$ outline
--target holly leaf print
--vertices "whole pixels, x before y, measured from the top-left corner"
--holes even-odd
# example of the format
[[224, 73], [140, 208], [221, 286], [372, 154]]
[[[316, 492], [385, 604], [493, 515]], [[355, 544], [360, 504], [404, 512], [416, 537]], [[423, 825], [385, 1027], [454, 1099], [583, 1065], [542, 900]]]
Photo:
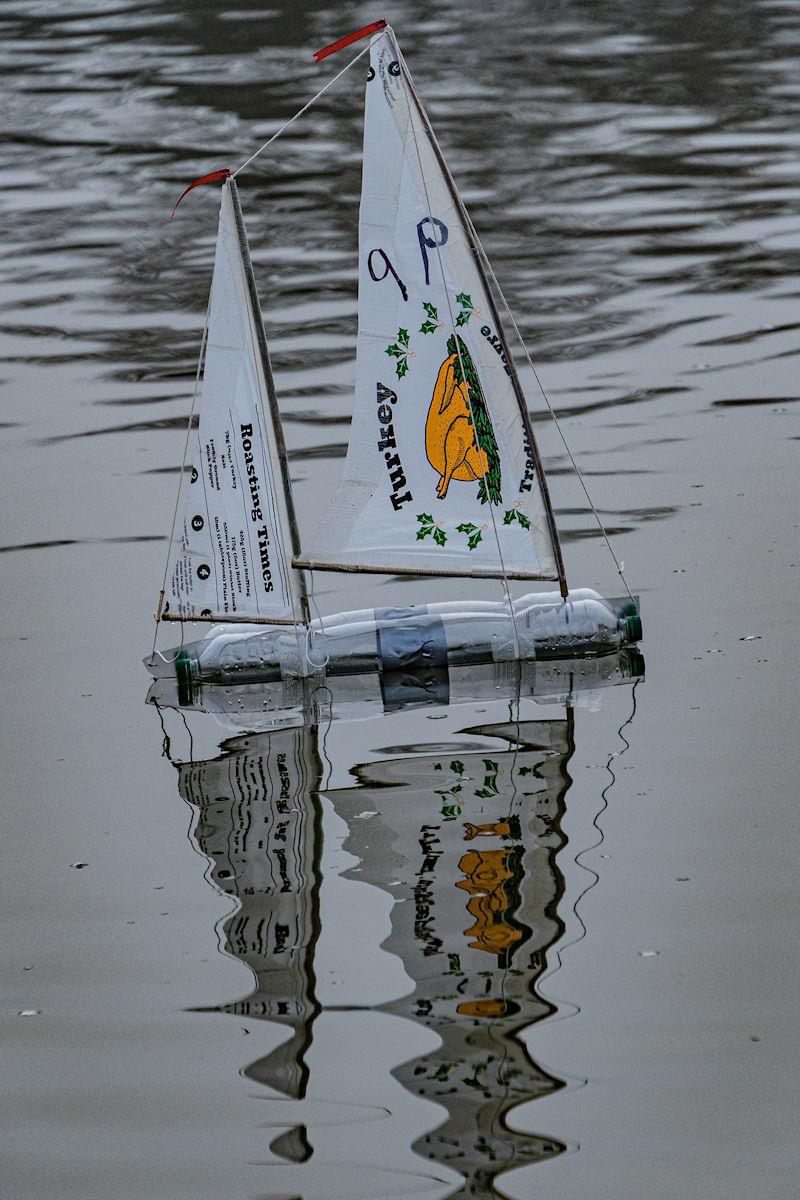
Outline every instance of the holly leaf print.
[[455, 322], [456, 326], [464, 326], [467, 322], [471, 314], [460, 311], [456, 317]]
[[420, 327], [420, 333], [427, 334], [434, 333], [438, 327], [438, 322], [431, 320], [426, 320]]
[[434, 521], [431, 515], [422, 513], [417, 515], [417, 520], [420, 524], [420, 528], [417, 533], [416, 540], [424, 540], [426, 537], [434, 535]]
[[435, 305], [429, 302], [423, 302], [423, 308], [428, 317], [435, 321], [438, 321], [438, 311]]
[[516, 520], [524, 529], [529, 529], [531, 524], [529, 518], [517, 508], [513, 508], [505, 511], [503, 522], [504, 525], [509, 525]]
[[396, 342], [386, 348], [386, 354], [397, 359], [395, 366], [397, 377], [402, 378], [408, 373], [409, 367], [408, 360], [410, 336], [408, 330], [399, 327]]
[[470, 295], [462, 292], [456, 295], [456, 302], [461, 306], [471, 308], [473, 307]]
[[482, 541], [482, 533], [478, 530], [469, 536], [467, 544], [470, 551], [476, 548], [476, 546]]
[[423, 540], [430, 535], [436, 544], [441, 547], [445, 545], [447, 541], [447, 534], [435, 524], [433, 517], [429, 514], [417, 514], [417, 520], [420, 526], [416, 536], [416, 540]]

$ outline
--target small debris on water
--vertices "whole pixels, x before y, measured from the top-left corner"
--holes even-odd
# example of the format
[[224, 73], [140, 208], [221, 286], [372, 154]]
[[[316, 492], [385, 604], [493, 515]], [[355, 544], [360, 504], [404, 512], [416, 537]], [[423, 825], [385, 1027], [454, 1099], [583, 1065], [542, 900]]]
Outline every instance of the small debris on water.
[[756, 1035], [751, 1035], [750, 1039], [752, 1043], [753, 1042], [760, 1042], [761, 1040], [760, 1036]]
[[89, 864], [85, 862], [75, 862], [69, 865], [74, 869], [79, 870], [86, 868]]
[[682, 882], [686, 881], [690, 881], [690, 877], [676, 877], [676, 881]]
[[738, 641], [747, 642], [751, 642], [757, 640], [761, 640], [761, 635], [745, 635], [747, 636], [740, 637]]
[[645, 958], [654, 957], [659, 956], [660, 951], [654, 950], [643, 950], [639, 952], [639, 956]]
[[19, 1010], [18, 1015], [22, 1017], [32, 1017], [40, 1014], [42, 1010], [34, 1009], [22, 1009], [24, 1010]]
[[373, 817], [377, 815], [377, 811], [365, 810], [360, 813], [355, 815], [354, 819], [367, 819]]

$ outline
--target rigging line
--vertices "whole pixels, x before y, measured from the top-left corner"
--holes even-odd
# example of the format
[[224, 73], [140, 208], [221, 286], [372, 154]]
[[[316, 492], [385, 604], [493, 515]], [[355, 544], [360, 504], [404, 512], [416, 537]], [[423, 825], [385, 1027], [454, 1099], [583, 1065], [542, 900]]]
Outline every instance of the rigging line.
[[330, 655], [326, 643], [326, 637], [323, 620], [315, 596], [313, 569], [309, 573], [309, 582], [308, 597], [318, 620], [321, 639], [325, 657], [321, 662], [316, 662], [309, 656], [314, 640], [312, 626], [310, 621], [306, 628], [305, 643], [305, 656], [308, 666], [315, 670], [324, 670], [330, 662]]
[[[322, 718], [321, 703], [318, 702], [317, 712], [318, 750], [327, 767], [327, 778], [324, 782], [320, 779], [320, 785], [315, 791], [318, 798], [330, 788], [333, 775], [333, 765], [327, 750], [327, 741], [334, 718], [334, 696], [330, 687], [326, 684], [321, 684], [314, 689], [315, 697], [318, 693], [327, 692], [328, 698], [328, 705], [327, 718]], [[323, 728], [323, 719], [326, 721]]]
[[469, 214], [466, 215], [482, 260], [508, 316], [517, 338], [560, 438], [611, 556], [630, 599], [634, 598], [624, 573], [624, 568], [617, 556], [579, 468], [564, 434], [560, 423], [528, 350], [512, 311], [499, 283]]
[[[464, 384], [472, 425], [477, 447], [477, 425], [473, 408], [471, 392], [464, 367], [458, 331], [455, 322], [449, 290], [445, 273], [441, 244], [436, 238], [436, 251], [451, 327], [453, 332], [462, 380]], [[487, 497], [490, 516], [502, 573], [505, 597], [511, 619], [518, 660], [522, 659], [522, 651], [512, 599], [494, 511], [494, 505], [487, 488]], [[410, 124], [424, 192], [428, 214], [433, 215], [416, 132], [414, 116], [408, 94], [408, 83], [406, 99]], [[391, 38], [398, 60], [402, 60], [406, 80], [411, 78], [392, 30]], [[479, 451], [488, 465], [488, 456], [483, 448], [479, 446]]]
[[[231, 174], [230, 178], [234, 179], [274, 142], [300, 117], [365, 54], [368, 52], [376, 39], [373, 39], [357, 54], [335, 75], [300, 109], [287, 121], [253, 154], [235, 170]], [[378, 37], [384, 36], [383, 31]]]
[[[184, 480], [188, 449], [192, 428], [192, 422], [196, 406], [200, 380], [207, 346], [209, 322], [211, 307], [211, 294], [209, 294], [195, 378], [194, 386], [181, 463], [178, 486], [169, 537], [166, 559], [156, 615], [154, 638], [150, 654], [154, 653], [158, 635], [160, 618], [162, 613], [170, 560], [176, 523]], [[182, 627], [181, 645], [183, 643], [183, 625]]]
[[172, 765], [171, 750], [171, 743], [170, 738], [167, 732], [159, 701], [154, 698], [153, 703], [156, 709], [162, 732], [162, 757], [166, 757]]

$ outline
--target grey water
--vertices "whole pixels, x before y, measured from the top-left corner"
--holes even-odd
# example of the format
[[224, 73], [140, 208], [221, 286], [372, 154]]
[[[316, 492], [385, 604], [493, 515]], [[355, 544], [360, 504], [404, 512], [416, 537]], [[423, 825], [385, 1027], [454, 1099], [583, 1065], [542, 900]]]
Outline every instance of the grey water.
[[[443, 4], [394, 3], [384, 14], [355, 4], [6, 0], [0, 8], [0, 401], [4, 835], [2, 1000], [3, 1200], [130, 1200], [542, 1196], [550, 1200], [796, 1197], [797, 690], [800, 5], [789, 0]], [[312, 51], [380, 14], [390, 17], [453, 171], [598, 510], [642, 602], [647, 678], [514, 712], [503, 699], [390, 712], [272, 733], [189, 724], [145, 705], [145, 674], [210, 280], [218, 201], [211, 187], [197, 190], [168, 221], [178, 194], [201, 173], [242, 162], [346, 61], [314, 65]], [[348, 435], [355, 329], [355, 263], [363, 75], [357, 64], [239, 180], [284, 421], [301, 527], [315, 521], [337, 479]], [[533, 377], [520, 360], [574, 584], [618, 593], [620, 583]], [[408, 581], [316, 576], [323, 612], [409, 600]], [[442, 598], [434, 581], [417, 581], [413, 598]], [[478, 593], [458, 582], [447, 596]]]

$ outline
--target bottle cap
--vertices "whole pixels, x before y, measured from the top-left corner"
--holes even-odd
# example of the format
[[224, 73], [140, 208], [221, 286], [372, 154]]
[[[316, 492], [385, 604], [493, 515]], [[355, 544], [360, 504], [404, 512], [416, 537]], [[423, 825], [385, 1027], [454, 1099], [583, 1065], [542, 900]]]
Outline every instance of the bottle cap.
[[623, 619], [626, 629], [628, 642], [633, 643], [640, 641], [643, 635], [643, 631], [641, 618], [637, 612], [624, 617]]
[[179, 701], [180, 706], [192, 704], [194, 688], [194, 683], [199, 674], [197, 660], [187, 653], [186, 648], [182, 648], [175, 661], [175, 668], [178, 685]]

